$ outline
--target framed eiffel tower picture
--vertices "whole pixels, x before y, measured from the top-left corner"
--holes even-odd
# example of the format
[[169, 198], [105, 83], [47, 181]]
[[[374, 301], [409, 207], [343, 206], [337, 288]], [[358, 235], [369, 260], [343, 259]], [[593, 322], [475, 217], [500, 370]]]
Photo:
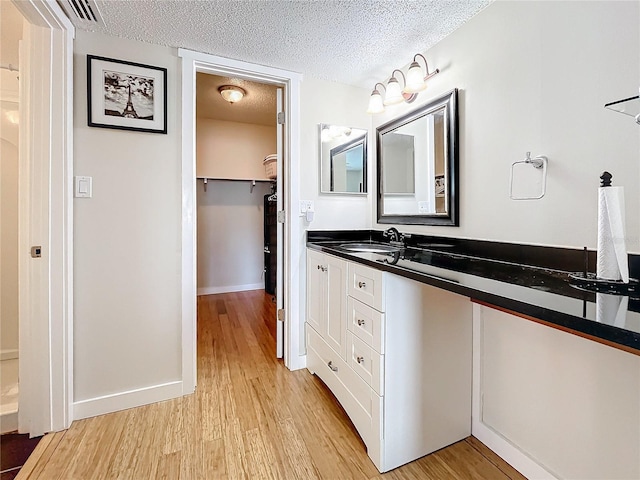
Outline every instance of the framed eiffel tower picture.
[[167, 134], [167, 69], [153, 66], [91, 55], [87, 55], [87, 75], [88, 125], [94, 127], [121, 129], [163, 134]]

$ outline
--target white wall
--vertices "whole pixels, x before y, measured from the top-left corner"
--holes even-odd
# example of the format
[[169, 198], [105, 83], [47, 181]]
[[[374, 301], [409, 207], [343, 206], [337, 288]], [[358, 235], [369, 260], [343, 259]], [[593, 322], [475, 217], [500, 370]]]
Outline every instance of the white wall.
[[264, 288], [264, 250], [263, 207], [264, 195], [270, 193], [270, 183], [258, 182], [251, 193], [251, 182], [225, 181], [209, 181], [205, 193], [202, 182], [197, 182], [196, 190], [197, 204], [197, 282], [198, 294], [206, 294]]
[[480, 357], [478, 377], [481, 384], [481, 414], [478, 420], [534, 459], [559, 478], [593, 480], [635, 479], [640, 477], [640, 357], [486, 307], [481, 307], [480, 333]]
[[[263, 162], [264, 158], [276, 152], [276, 126], [271, 126], [225, 121], [203, 118], [196, 118], [196, 177], [243, 179], [267, 179]], [[274, 118], [276, 113], [274, 104]]]
[[[198, 295], [264, 288], [264, 262], [263, 203], [264, 195], [270, 193], [270, 183], [258, 182], [252, 190], [250, 182], [209, 181], [206, 193], [201, 182], [197, 183], [196, 199], [197, 211], [197, 283]], [[262, 159], [276, 152], [276, 127], [203, 118], [198, 117], [196, 121], [196, 177], [231, 179], [267, 179]], [[274, 104], [273, 112], [274, 118], [276, 113]]]
[[[301, 199], [314, 201], [315, 209], [315, 217], [312, 223], [304, 222], [305, 228], [314, 230], [370, 228], [370, 200], [374, 195], [372, 191], [373, 186], [371, 173], [368, 173], [368, 192], [366, 196], [354, 195], [320, 194], [320, 151], [319, 124], [323, 123], [369, 130], [369, 118], [365, 111], [370, 90], [319, 80], [306, 76], [301, 85], [301, 138], [300, 193]], [[375, 158], [369, 148], [368, 155], [369, 167]]]
[[369, 170], [368, 174], [367, 195], [341, 195], [320, 193], [320, 151], [319, 124], [323, 123], [369, 130], [370, 121], [366, 112], [369, 90], [306, 77], [301, 84], [300, 167], [300, 200], [313, 200], [315, 209], [314, 220], [310, 223], [303, 218], [299, 218], [301, 237], [293, 240], [301, 245], [298, 267], [301, 283], [301, 300], [298, 314], [301, 324], [299, 342], [301, 355], [305, 354], [306, 350], [304, 322], [306, 317], [306, 230], [363, 229], [371, 228], [371, 202], [374, 197], [373, 188], [375, 171], [372, 166], [375, 156], [369, 147], [367, 154]]
[[17, 358], [18, 354], [18, 157], [18, 143], [17, 139], [18, 125], [12, 124], [7, 119], [6, 112], [17, 112], [18, 103], [1, 101], [0, 113], [2, 116], [0, 134], [0, 271], [0, 359]]
[[[181, 148], [179, 59], [174, 49], [79, 31], [74, 44], [74, 159], [74, 175], [93, 176], [93, 197], [74, 199], [74, 395], [76, 418], [113, 410], [181, 393], [181, 388], [168, 391], [165, 386], [181, 380], [181, 230]], [[87, 127], [86, 58], [87, 53], [168, 68], [168, 135]], [[135, 390], [146, 389], [142, 395]]]
[[[598, 178], [605, 169], [613, 173], [613, 184], [625, 186], [627, 210], [627, 243], [630, 251], [640, 252], [640, 227], [637, 212], [640, 206], [640, 130], [631, 118], [602, 108], [605, 103], [637, 94], [640, 81], [639, 2], [499, 2], [489, 6], [425, 54], [431, 68], [440, 68], [441, 73], [431, 79], [428, 87], [413, 104], [390, 108], [383, 114], [372, 116], [373, 127], [416, 108], [431, 99], [455, 87], [459, 88], [460, 142], [460, 228], [400, 226], [400, 231], [523, 243], [596, 248], [596, 235]], [[509, 199], [509, 177], [511, 162], [524, 159], [526, 151], [549, 156], [547, 195], [542, 200], [514, 201]], [[398, 59], [408, 58], [415, 52], [398, 52]], [[374, 208], [371, 222], [380, 229], [389, 225], [377, 225]], [[389, 71], [401, 65], [389, 65]]]
[[[18, 177], [19, 143], [19, 91], [18, 72], [2, 69], [0, 75], [0, 240], [0, 359], [18, 358]], [[22, 16], [11, 2], [1, 2], [0, 7], [1, 39], [0, 60], [4, 64], [11, 64], [16, 68], [19, 62], [18, 43], [22, 37]]]

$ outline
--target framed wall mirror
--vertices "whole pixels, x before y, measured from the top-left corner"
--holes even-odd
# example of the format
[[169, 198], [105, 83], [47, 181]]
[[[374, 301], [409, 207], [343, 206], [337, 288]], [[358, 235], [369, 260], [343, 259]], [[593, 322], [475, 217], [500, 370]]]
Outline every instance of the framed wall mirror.
[[377, 217], [379, 223], [437, 225], [459, 226], [458, 211], [459, 207], [458, 190], [458, 137], [457, 88], [401, 117], [388, 122], [376, 128], [377, 148]]
[[330, 194], [367, 194], [367, 130], [326, 124], [319, 124], [320, 173], [320, 192]]

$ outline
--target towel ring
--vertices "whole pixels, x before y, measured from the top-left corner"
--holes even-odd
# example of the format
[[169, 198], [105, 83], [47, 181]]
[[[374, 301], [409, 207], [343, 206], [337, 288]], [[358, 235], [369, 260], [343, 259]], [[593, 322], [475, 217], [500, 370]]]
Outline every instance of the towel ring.
[[[531, 158], [530, 152], [526, 152], [526, 159], [514, 162], [513, 162], [511, 166], [510, 178], [509, 195], [511, 200], [522, 200], [541, 199], [546, 194], [546, 182], [548, 158], [545, 156], [541, 155]], [[515, 197], [513, 195], [514, 167], [519, 164], [529, 164], [538, 169], [542, 169], [542, 190], [539, 196]]]

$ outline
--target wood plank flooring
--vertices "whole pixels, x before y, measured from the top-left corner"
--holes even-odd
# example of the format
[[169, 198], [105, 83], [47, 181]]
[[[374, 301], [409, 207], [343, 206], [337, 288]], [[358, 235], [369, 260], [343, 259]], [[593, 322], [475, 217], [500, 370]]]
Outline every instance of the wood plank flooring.
[[472, 437], [383, 475], [378, 472], [367, 456], [365, 447], [343, 410], [321, 381], [306, 370], [290, 372], [275, 357], [275, 309], [270, 297], [260, 290], [198, 297], [198, 385], [196, 393], [182, 398], [74, 422], [69, 430], [46, 436], [18, 475], [17, 480], [70, 479], [168, 479], [172, 480], [211, 479], [390, 479], [395, 480], [424, 479], [492, 479], [524, 479], [520, 474]]

